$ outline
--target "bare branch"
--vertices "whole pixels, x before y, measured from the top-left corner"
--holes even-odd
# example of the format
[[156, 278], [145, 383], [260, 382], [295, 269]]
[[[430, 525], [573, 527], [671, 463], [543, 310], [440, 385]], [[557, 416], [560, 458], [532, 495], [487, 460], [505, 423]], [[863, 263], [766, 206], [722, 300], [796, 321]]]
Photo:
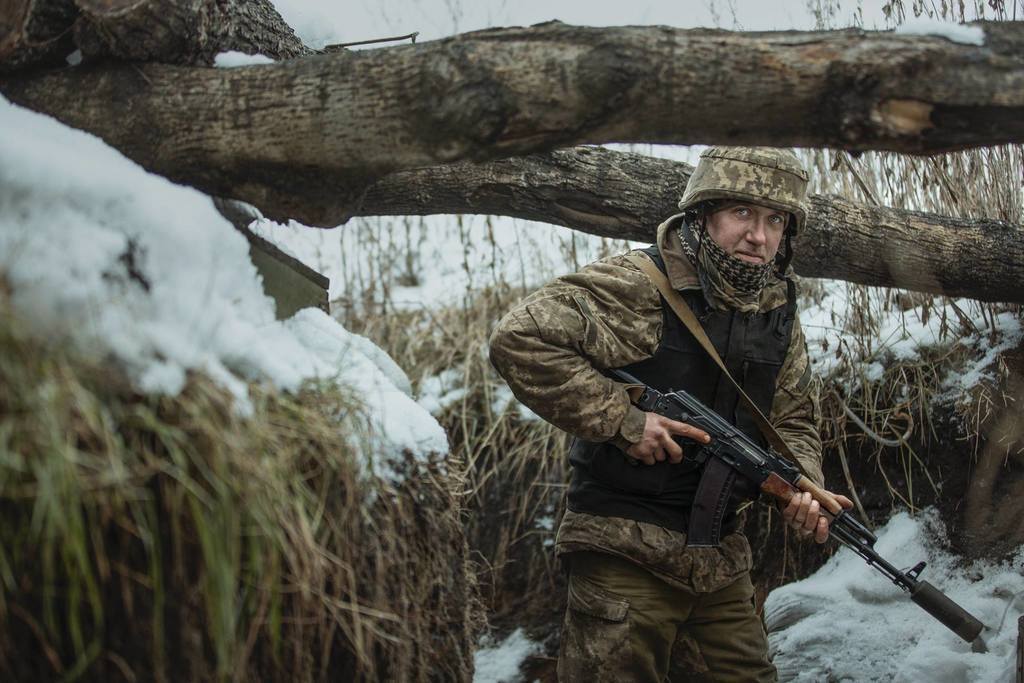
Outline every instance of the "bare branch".
[[[390, 174], [369, 188], [355, 210], [356, 215], [497, 214], [561, 225], [592, 234], [635, 240], [653, 240], [657, 224], [677, 211], [677, 202], [693, 168], [686, 164], [599, 148], [584, 147], [478, 164], [463, 162]], [[859, 204], [834, 196], [815, 195], [810, 198], [808, 226], [795, 242], [794, 269], [803, 276], [833, 278], [864, 284], [893, 287], [982, 300], [1024, 303], [1024, 254], [1024, 228], [993, 220], [968, 220]]]

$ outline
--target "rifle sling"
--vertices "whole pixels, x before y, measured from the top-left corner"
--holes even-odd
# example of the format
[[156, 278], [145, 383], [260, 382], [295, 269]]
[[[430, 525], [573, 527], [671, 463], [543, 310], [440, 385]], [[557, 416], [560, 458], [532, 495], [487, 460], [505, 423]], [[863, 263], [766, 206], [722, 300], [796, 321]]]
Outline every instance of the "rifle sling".
[[693, 312], [680, 294], [673, 289], [666, 275], [645, 255], [640, 252], [632, 252], [627, 257], [647, 275], [674, 312], [721, 370], [724, 376], [731, 382], [745, 406], [750, 412], [762, 434], [772, 447], [798, 467], [802, 474], [807, 475], [800, 463], [784, 440], [773, 427], [768, 419], [731, 375]]
[[[763, 436], [782, 455], [796, 465], [802, 474], [806, 477], [805, 471], [788, 446], [761, 411], [731, 375], [693, 312], [683, 298], [671, 285], [667, 277], [650, 258], [640, 252], [632, 252], [627, 257], [647, 275], [674, 312], [718, 366], [737, 391], [740, 398], [750, 412]], [[695, 547], [715, 547], [719, 546], [722, 521], [727, 511], [736, 473], [728, 466], [717, 459], [711, 459], [705, 467], [690, 512], [687, 536], [687, 545]]]

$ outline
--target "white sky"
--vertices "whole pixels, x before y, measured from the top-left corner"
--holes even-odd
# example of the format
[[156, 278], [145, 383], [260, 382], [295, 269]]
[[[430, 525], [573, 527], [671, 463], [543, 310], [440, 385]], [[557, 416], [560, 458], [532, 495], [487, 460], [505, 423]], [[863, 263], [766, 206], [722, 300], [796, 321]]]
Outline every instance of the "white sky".
[[356, 3], [342, 3], [337, 0], [275, 0], [275, 5], [304, 40], [314, 46], [328, 42], [350, 42], [419, 31], [419, 40], [430, 40], [461, 32], [496, 26], [528, 25], [556, 19], [567, 23], [602, 26], [613, 25], [662, 24], [680, 27], [715, 27], [748, 30], [814, 29], [814, 14], [809, 5], [835, 8], [831, 25], [838, 27], [860, 24], [869, 29], [886, 29], [882, 8], [885, 0], [864, 0], [839, 3], [835, 0], [631, 0], [627, 2], [595, 2], [588, 0], [361, 0]]

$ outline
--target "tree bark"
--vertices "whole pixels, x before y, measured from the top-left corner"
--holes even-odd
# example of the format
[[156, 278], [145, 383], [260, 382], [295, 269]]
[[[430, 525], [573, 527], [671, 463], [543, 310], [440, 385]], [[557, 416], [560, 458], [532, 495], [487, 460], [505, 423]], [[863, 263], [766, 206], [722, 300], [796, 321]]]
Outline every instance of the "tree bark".
[[583, 142], [746, 143], [876, 149], [926, 153], [1024, 140], [1024, 22], [983, 23], [985, 46], [962, 45], [942, 38], [856, 31], [747, 33], [655, 27], [589, 28], [552, 23], [533, 27], [488, 30], [410, 46], [294, 59], [269, 66], [216, 70], [160, 65], [101, 65], [4, 80], [0, 88], [10, 99], [95, 133], [153, 171], [213, 194], [253, 203], [270, 216], [329, 226], [344, 221], [351, 202], [367, 184], [393, 171], [467, 159], [482, 160], [526, 154]]
[[312, 54], [313, 50], [305, 46], [268, 0], [75, 0], [83, 15], [75, 26], [75, 41], [86, 59], [93, 57], [114, 57], [127, 60], [186, 65], [212, 65], [216, 54], [226, 51], [239, 51], [248, 54], [261, 54], [278, 59], [287, 59]]
[[286, 59], [312, 54], [313, 50], [303, 45], [269, 0], [0, 0], [0, 71], [12, 71], [29, 67], [63, 66], [65, 58], [77, 48], [85, 60], [101, 57], [185, 65], [211, 65], [217, 53], [232, 50]]
[[[369, 188], [354, 209], [354, 215], [492, 214], [541, 221], [607, 237], [646, 241], [653, 240], [658, 223], [673, 214], [692, 169], [688, 164], [600, 148], [583, 147], [480, 164], [464, 162], [391, 174]], [[934, 214], [863, 205], [834, 196], [811, 195], [806, 229], [794, 242], [794, 268], [801, 276], [840, 279], [862, 284], [900, 288], [987, 301], [1024, 302], [1024, 228], [1000, 221], [957, 219]]]
[[0, 0], [0, 72], [17, 70], [32, 65], [54, 66], [63, 64], [65, 59], [75, 49], [70, 31], [79, 13], [71, 0]]

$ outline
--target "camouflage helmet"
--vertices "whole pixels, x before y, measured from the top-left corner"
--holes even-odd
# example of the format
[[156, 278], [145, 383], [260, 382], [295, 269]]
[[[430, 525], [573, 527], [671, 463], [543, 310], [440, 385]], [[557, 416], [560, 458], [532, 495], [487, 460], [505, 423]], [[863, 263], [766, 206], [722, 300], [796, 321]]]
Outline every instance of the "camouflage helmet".
[[701, 154], [699, 163], [690, 178], [678, 206], [683, 212], [706, 200], [733, 199], [750, 202], [791, 213], [795, 220], [791, 225], [794, 233], [802, 230], [806, 219], [805, 200], [809, 176], [794, 153], [784, 149], [757, 147], [710, 147]]

